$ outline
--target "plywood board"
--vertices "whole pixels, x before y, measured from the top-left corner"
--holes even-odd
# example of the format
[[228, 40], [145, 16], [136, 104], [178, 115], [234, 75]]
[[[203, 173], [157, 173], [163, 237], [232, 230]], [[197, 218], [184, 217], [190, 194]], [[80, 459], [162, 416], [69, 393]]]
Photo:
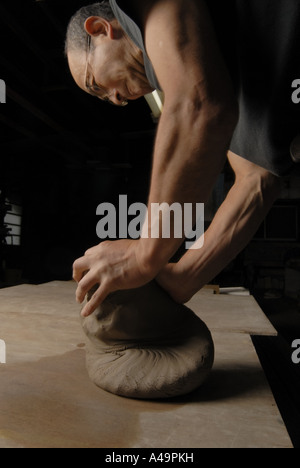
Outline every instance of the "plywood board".
[[[183, 398], [160, 402], [129, 400], [112, 395], [97, 388], [89, 381], [85, 367], [85, 352], [83, 346], [83, 336], [78, 321], [79, 307], [74, 301], [75, 284], [54, 282], [46, 285], [36, 286], [23, 286], [0, 291], [0, 339], [5, 339], [7, 346], [7, 365], [0, 365], [0, 447], [59, 447], [144, 448], [273, 447], [291, 447], [292, 445], [248, 334], [218, 329], [212, 330], [216, 348], [216, 359], [211, 378], [201, 389]], [[218, 313], [222, 316], [225, 309], [221, 307]]]
[[269, 320], [261, 310], [253, 296], [235, 296], [227, 295], [207, 294], [203, 291], [195, 295], [187, 305], [201, 318], [205, 321], [211, 330], [217, 330], [248, 334], [253, 335], [276, 336], [277, 332]]

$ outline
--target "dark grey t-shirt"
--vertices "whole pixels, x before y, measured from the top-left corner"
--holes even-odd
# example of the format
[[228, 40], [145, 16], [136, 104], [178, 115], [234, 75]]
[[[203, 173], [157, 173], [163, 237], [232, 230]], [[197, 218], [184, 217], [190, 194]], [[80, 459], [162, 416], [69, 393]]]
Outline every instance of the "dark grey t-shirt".
[[[300, 105], [292, 102], [292, 82], [300, 77], [300, 0], [228, 0], [224, 1], [214, 0], [206, 0], [212, 19], [222, 52], [236, 87], [240, 112], [239, 120], [230, 147], [233, 152], [279, 176], [289, 174], [295, 168], [290, 155], [290, 145], [295, 136], [300, 133]], [[146, 74], [153, 88], [160, 88], [156, 75], [145, 49], [143, 34], [130, 9], [130, 0], [109, 0], [116, 17], [127, 34], [144, 53]]]
[[290, 156], [290, 145], [295, 136], [300, 133], [300, 104], [295, 104], [292, 99], [293, 90], [292, 85], [294, 80], [300, 78], [300, 0], [236, 0], [237, 28], [237, 34], [236, 38], [239, 87], [238, 92], [240, 112], [240, 118], [231, 145], [232, 151], [277, 175], [282, 176], [291, 172], [295, 167]]

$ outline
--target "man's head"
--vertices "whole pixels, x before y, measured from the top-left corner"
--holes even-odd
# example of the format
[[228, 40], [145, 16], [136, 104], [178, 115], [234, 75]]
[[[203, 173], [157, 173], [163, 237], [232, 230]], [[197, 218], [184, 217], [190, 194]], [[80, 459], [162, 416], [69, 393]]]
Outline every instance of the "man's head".
[[72, 18], [68, 26], [65, 50], [73, 78], [81, 89], [104, 100], [120, 106], [125, 105], [127, 101], [136, 99], [153, 91], [146, 77], [142, 52], [128, 37], [115, 17], [108, 1], [105, 1], [81, 8]]

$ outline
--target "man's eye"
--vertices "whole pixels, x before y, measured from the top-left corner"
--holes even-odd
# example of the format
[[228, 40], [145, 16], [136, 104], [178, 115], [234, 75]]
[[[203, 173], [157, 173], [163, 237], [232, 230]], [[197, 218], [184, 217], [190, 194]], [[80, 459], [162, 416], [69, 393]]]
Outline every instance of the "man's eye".
[[102, 91], [102, 88], [100, 87], [99, 86], [95, 81], [96, 80], [93, 80], [92, 84], [91, 88], [92, 86], [92, 88], [95, 92], [99, 92]]

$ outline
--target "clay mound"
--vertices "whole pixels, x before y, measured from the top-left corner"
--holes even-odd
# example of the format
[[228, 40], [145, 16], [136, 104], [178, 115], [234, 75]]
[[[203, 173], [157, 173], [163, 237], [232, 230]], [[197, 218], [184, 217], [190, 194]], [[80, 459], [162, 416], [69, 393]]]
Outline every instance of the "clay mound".
[[90, 379], [99, 387], [109, 392], [125, 397], [141, 399], [158, 399], [179, 396], [189, 393], [202, 385], [210, 373], [214, 359], [214, 347], [211, 335], [206, 325], [188, 308], [173, 301], [154, 281], [153, 282], [146, 286], [135, 290], [121, 291], [111, 294], [97, 310], [89, 318], [82, 318], [82, 326], [87, 338], [87, 368]]

